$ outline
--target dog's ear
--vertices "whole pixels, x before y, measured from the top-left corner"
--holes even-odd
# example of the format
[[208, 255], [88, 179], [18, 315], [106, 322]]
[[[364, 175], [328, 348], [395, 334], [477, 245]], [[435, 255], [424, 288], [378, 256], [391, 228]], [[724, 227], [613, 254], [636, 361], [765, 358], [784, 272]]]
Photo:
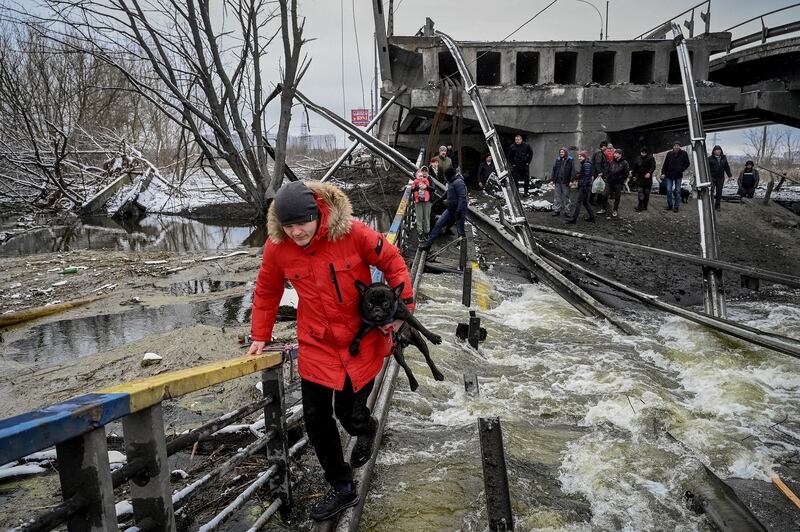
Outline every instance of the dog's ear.
[[355, 280], [355, 285], [360, 295], [364, 294], [368, 287], [364, 283], [359, 280]]
[[400, 298], [402, 293], [404, 289], [404, 282], [401, 282], [398, 286], [393, 289], [394, 292], [397, 298]]

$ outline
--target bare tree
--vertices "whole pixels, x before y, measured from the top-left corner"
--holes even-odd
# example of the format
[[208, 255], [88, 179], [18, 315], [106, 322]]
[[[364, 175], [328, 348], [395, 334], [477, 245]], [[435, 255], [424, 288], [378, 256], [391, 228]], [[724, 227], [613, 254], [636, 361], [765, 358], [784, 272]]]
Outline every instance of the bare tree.
[[745, 152], [747, 156], [755, 160], [756, 164], [768, 167], [772, 165], [773, 160], [779, 147], [782, 136], [781, 132], [774, 127], [764, 126], [760, 129], [750, 129], [745, 131], [745, 138], [747, 142], [745, 148]]
[[[113, 67], [124, 77], [127, 86], [103, 88], [132, 91], [140, 95], [192, 139], [215, 176], [264, 216], [269, 199], [282, 182], [285, 162], [285, 147], [295, 89], [308, 65], [308, 57], [301, 58], [304, 21], [298, 22], [296, 0], [279, 0], [277, 7], [269, 0], [229, 0], [219, 3], [206, 0], [43, 0], [47, 16], [26, 16], [33, 31], [39, 31], [43, 37], [76, 53], [88, 54]], [[264, 95], [264, 59], [267, 49], [279, 33], [282, 37], [283, 50], [281, 110], [272, 176], [268, 170], [266, 107], [279, 91]]]

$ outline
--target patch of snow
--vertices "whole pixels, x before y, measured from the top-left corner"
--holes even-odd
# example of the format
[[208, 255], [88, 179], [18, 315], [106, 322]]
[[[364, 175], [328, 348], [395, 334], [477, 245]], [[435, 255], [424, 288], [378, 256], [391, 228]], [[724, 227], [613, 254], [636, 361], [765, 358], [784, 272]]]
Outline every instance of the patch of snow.
[[24, 457], [23, 460], [27, 462], [36, 461], [52, 461], [57, 459], [56, 449], [50, 449], [48, 450], [33, 453]]
[[0, 479], [15, 478], [39, 474], [47, 472], [47, 469], [35, 464], [27, 464], [25, 465], [19, 465], [0, 469]]
[[116, 515], [118, 519], [123, 516], [132, 514], [133, 510], [131, 502], [127, 500], [119, 502], [115, 504], [115, 509]]

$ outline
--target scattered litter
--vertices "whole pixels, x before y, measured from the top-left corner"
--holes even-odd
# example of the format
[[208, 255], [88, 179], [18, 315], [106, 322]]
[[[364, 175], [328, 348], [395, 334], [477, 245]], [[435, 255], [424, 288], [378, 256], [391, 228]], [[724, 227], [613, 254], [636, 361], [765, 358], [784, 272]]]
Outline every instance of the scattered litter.
[[259, 393], [263, 394], [263, 383], [260, 381], [256, 383], [255, 387], [258, 391]]
[[146, 367], [159, 364], [163, 358], [158, 354], [151, 352], [149, 352], [144, 354], [141, 364], [142, 367]]
[[179, 469], [171, 471], [171, 475], [173, 479], [185, 479], [189, 477], [189, 476], [184, 470]]
[[250, 253], [247, 251], [238, 251], [227, 254], [219, 255], [215, 256], [207, 257], [200, 259], [202, 262], [221, 259], [241, 255], [247, 255]]
[[62, 300], [59, 300], [57, 299], [50, 302], [49, 302], [45, 305], [46, 307], [49, 306], [60, 304], [62, 303]]
[[144, 264], [147, 265], [156, 265], [167, 264], [168, 261], [166, 260], [152, 260], [148, 261], [144, 261]]
[[177, 272], [185, 269], [185, 267], [174, 267], [176, 268], [171, 268], [167, 270], [166, 269], [166, 273], [175, 273]]
[[76, 267], [68, 267], [63, 269], [58, 272], [60, 274], [74, 274], [78, 272], [78, 268]]
[[121, 302], [120, 305], [139, 304], [141, 304], [141, 299], [137, 296], [134, 297], [126, 301]]
[[65, 280], [57, 282], [51, 284], [52, 287], [56, 287], [63, 286], [69, 283], [69, 280]]
[[117, 284], [116, 283], [112, 284], [110, 283], [101, 286], [92, 290], [92, 292], [96, 292], [107, 289], [112, 290], [116, 288]]
[[5, 479], [11, 479], [25, 476], [29, 476], [47, 472], [48, 470], [38, 465], [32, 464], [28, 464], [24, 465], [19, 465], [0, 469], [0, 480]]
[[546, 200], [536, 200], [531, 203], [533, 209], [539, 211], [547, 211], [552, 210], [553, 204]]

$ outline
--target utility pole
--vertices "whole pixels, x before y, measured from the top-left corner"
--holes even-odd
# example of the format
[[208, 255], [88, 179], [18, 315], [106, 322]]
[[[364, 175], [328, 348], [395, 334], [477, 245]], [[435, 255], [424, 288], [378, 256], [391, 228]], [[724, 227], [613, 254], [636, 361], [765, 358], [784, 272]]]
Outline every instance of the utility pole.
[[[704, 258], [713, 259], [719, 258], [714, 212], [711, 191], [710, 173], [706, 146], [699, 105], [696, 96], [688, 47], [680, 26], [673, 22], [672, 28], [680, 66], [688, 117], [689, 129], [692, 146], [692, 157], [696, 174], [696, 187], [698, 191], [698, 208], [700, 231], [701, 254]], [[722, 273], [720, 269], [703, 266], [704, 305], [706, 314], [725, 319], [727, 315]]]

